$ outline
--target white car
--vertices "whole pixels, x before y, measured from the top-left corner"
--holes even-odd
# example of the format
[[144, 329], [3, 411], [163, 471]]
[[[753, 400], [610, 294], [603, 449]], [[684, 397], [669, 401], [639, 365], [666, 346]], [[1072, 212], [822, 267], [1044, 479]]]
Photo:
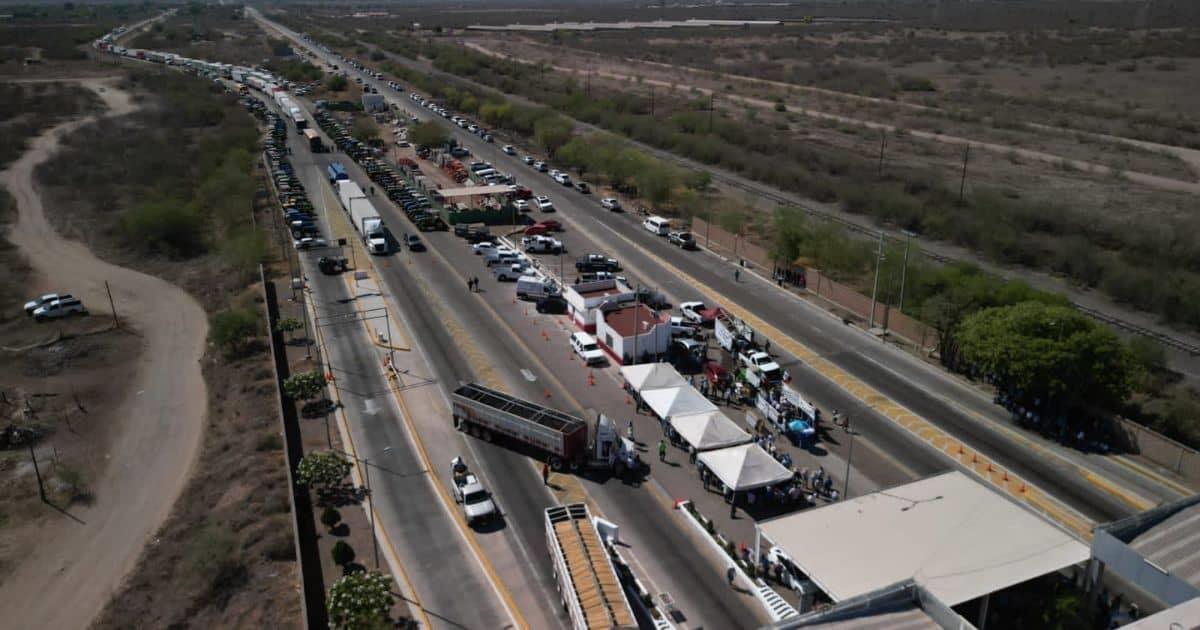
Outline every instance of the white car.
[[538, 196], [536, 199], [537, 207], [543, 212], [554, 212], [555, 208], [549, 197], [545, 196]]
[[501, 148], [503, 152], [508, 155], [515, 155], [517, 150], [511, 145], [506, 145]]
[[606, 361], [606, 356], [603, 351], [599, 347], [596, 341], [590, 334], [583, 332], [576, 332], [571, 335], [570, 340], [572, 349], [586, 364], [591, 365], [603, 363]]
[[305, 237], [293, 241], [294, 248], [298, 250], [303, 250], [315, 248], [326, 247], [327, 243], [324, 238], [312, 237]]
[[483, 241], [473, 245], [473, 250], [476, 255], [482, 255], [489, 251], [494, 250], [497, 246], [496, 244], [490, 241]]
[[536, 160], [533, 156], [529, 155], [525, 155], [522, 159], [524, 163], [531, 166], [535, 164]]
[[554, 180], [558, 183], [564, 186], [572, 186], [572, 181], [568, 174], [564, 172], [560, 172], [554, 176]]
[[618, 200], [614, 198], [601, 198], [601, 204], [602, 208], [612, 211], [618, 211], [622, 209]]
[[561, 173], [562, 172], [557, 169], [551, 169], [548, 173], [549, 176], [553, 179], [557, 180]]
[[703, 323], [705, 318], [703, 312], [708, 308], [703, 302], [697, 301], [682, 302], [679, 306], [680, 310], [684, 319], [689, 322], [699, 324]]
[[41, 322], [50, 319], [54, 319], [66, 317], [75, 314], [86, 315], [88, 311], [77, 298], [67, 296], [58, 299], [39, 307], [33, 311], [32, 315], [35, 321]]
[[32, 316], [35, 311], [41, 307], [49, 304], [57, 300], [64, 299], [71, 299], [74, 297], [69, 294], [60, 294], [53, 293], [42, 295], [24, 304], [24, 309], [27, 315]]
[[528, 212], [530, 209], [529, 202], [524, 199], [519, 199], [514, 202], [514, 206], [518, 211], [523, 212]]
[[538, 161], [533, 164], [534, 169], [540, 172], [547, 172], [548, 168], [548, 165], [541, 161]]

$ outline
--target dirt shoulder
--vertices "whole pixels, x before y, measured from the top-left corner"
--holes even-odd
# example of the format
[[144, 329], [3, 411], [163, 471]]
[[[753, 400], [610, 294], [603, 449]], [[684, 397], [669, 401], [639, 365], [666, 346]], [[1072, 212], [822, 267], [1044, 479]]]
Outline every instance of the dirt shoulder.
[[[0, 587], [0, 600], [28, 603], [12, 610], [9, 619], [16, 627], [80, 627], [87, 626], [123, 577], [132, 569], [145, 542], [166, 515], [181, 490], [198, 447], [206, 406], [206, 391], [199, 363], [203, 353], [208, 318], [193, 298], [164, 280], [103, 262], [78, 242], [66, 240], [52, 229], [33, 179], [33, 169], [53, 154], [62, 136], [95, 119], [90, 117], [58, 126], [34, 140], [28, 152], [0, 177], [17, 202], [18, 218], [9, 236], [35, 271], [31, 285], [38, 293], [55, 289], [75, 293], [99, 315], [106, 310], [105, 281], [110, 283], [122, 317], [139, 334], [144, 348], [130, 374], [119, 379], [133, 394], [120, 397], [105, 458], [107, 464], [94, 485], [94, 502], [73, 513], [74, 517], [48, 521], [41, 530], [42, 540], [54, 543], [34, 545]], [[128, 94], [117, 90], [112, 83], [89, 80], [83, 84], [99, 91], [108, 108], [106, 116], [120, 116], [134, 109]]]

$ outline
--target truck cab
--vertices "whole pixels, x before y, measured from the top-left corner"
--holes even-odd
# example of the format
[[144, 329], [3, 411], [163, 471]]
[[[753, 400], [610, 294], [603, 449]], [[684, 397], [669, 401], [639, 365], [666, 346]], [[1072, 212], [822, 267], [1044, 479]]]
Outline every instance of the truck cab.
[[738, 362], [745, 367], [744, 373], [747, 381], [758, 389], [765, 386], [782, 380], [782, 369], [766, 352], [750, 349], [738, 355]]
[[597, 414], [595, 438], [591, 446], [590, 466], [608, 468], [615, 476], [639, 475], [644, 467], [637, 452], [636, 447], [632, 440], [621, 436], [613, 420], [602, 414]]

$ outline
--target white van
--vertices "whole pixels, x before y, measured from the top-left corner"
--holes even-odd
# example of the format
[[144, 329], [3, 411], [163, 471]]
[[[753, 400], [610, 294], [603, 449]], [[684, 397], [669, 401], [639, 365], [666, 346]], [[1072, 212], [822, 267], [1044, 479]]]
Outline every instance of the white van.
[[570, 340], [573, 351], [588, 365], [592, 365], [602, 363], [606, 361], [605, 354], [599, 347], [595, 339], [587, 333], [583, 332], [576, 332], [571, 335]]
[[644, 228], [654, 234], [660, 236], [665, 236], [669, 234], [670, 230], [670, 220], [656, 215], [645, 219], [643, 223]]
[[518, 299], [527, 300], [537, 300], [546, 297], [559, 294], [557, 286], [551, 281], [547, 279], [533, 275], [526, 275], [518, 278], [516, 286], [516, 294]]

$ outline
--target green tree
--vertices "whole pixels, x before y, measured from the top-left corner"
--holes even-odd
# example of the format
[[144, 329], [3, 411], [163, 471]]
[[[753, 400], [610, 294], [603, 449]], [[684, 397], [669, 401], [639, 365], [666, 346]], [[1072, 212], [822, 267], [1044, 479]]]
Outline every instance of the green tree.
[[319, 486], [331, 486], [339, 484], [350, 473], [351, 463], [335, 451], [323, 451], [308, 454], [303, 457], [297, 467], [297, 480], [302, 484], [308, 487]]
[[344, 567], [354, 561], [356, 556], [352, 547], [344, 541], [338, 540], [331, 549], [331, 556], [336, 565]]
[[534, 124], [534, 140], [551, 155], [570, 140], [572, 135], [572, 128], [570, 122], [558, 116], [553, 115], [543, 117]]
[[283, 318], [276, 322], [275, 330], [287, 335], [290, 340], [292, 333], [303, 328], [303, 324], [301, 321], [294, 318]]
[[300, 401], [312, 399], [319, 395], [326, 384], [325, 375], [319, 370], [294, 374], [285, 379], [283, 383], [284, 393], [294, 400]]
[[966, 317], [958, 327], [957, 336], [963, 359], [977, 369], [996, 376], [1002, 385], [1020, 390], [1029, 401], [1038, 398], [1070, 408], [1084, 407], [1117, 410], [1130, 395], [1136, 367], [1132, 356], [1115, 332], [1071, 307], [1028, 301], [1013, 305], [985, 309]]
[[352, 133], [355, 138], [362, 142], [369, 143], [379, 139], [379, 125], [369, 116], [363, 116], [354, 121]]
[[449, 135], [444, 126], [435, 121], [420, 122], [412, 127], [409, 134], [409, 140], [414, 144], [422, 148], [433, 148], [445, 146], [449, 140]]
[[348, 81], [345, 76], [338, 74], [330, 76], [326, 83], [328, 89], [332, 92], [340, 92], [347, 89], [348, 85]]
[[321, 515], [320, 520], [328, 529], [332, 530], [342, 519], [340, 512], [335, 508], [331, 506], [324, 509]]
[[331, 588], [327, 601], [327, 609], [331, 628], [338, 630], [373, 630], [393, 627], [390, 612], [395, 600], [390, 593], [391, 589], [390, 578], [377, 572], [359, 572], [346, 575], [338, 579]]
[[244, 350], [247, 342], [258, 334], [259, 330], [258, 314], [253, 309], [234, 308], [211, 315], [210, 321], [209, 339], [228, 355], [236, 354]]

